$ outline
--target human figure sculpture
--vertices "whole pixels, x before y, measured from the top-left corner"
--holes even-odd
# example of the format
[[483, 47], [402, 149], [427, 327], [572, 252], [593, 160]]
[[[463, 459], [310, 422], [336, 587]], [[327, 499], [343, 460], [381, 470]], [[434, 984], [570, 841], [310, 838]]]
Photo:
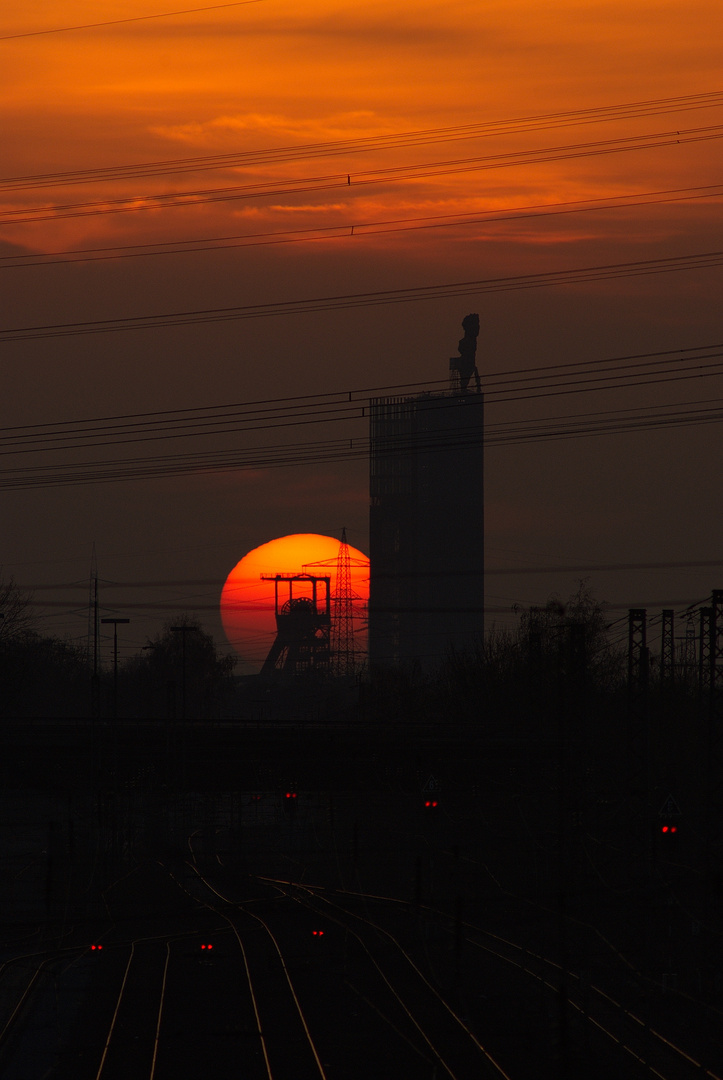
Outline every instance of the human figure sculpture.
[[461, 391], [466, 392], [469, 386], [470, 380], [474, 374], [477, 392], [481, 392], [480, 380], [476, 365], [476, 355], [477, 339], [480, 328], [480, 322], [478, 313], [468, 314], [461, 323], [465, 334], [459, 341], [458, 345], [459, 357], [450, 358], [450, 370], [458, 371]]

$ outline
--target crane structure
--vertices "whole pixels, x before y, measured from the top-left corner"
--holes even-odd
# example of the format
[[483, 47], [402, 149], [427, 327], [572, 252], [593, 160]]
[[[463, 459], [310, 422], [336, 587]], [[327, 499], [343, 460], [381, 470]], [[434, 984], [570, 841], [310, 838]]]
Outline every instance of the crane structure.
[[330, 598], [330, 576], [317, 576], [306, 573], [280, 573], [275, 575], [261, 575], [262, 579], [274, 581], [277, 634], [261, 670], [261, 676], [281, 673], [291, 675], [328, 675], [330, 668], [330, 639], [331, 621]]

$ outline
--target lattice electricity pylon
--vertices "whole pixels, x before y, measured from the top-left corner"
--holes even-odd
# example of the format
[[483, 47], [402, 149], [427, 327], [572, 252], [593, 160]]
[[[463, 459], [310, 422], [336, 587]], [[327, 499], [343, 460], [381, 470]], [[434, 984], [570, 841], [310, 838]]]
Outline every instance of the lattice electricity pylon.
[[335, 596], [333, 606], [331, 654], [333, 674], [342, 676], [355, 674], [356, 665], [353, 619], [353, 596], [351, 584], [351, 566], [345, 528], [343, 527], [337, 560]]
[[689, 614], [687, 619], [685, 636], [683, 640], [683, 654], [680, 669], [680, 675], [686, 686], [692, 687], [696, 678], [697, 666], [697, 638], [695, 624], [693, 615]]
[[723, 785], [723, 733], [722, 729], [723, 713], [723, 590], [713, 590], [711, 608], [701, 609], [701, 653], [705, 650], [705, 654], [700, 663], [702, 712], [707, 715], [704, 770], [706, 799], [704, 824], [706, 867], [711, 883], [717, 880], [723, 854], [721, 842], [721, 815], [719, 807], [720, 792]]
[[648, 684], [649, 656], [646, 641], [646, 609], [629, 609], [628, 674], [628, 689], [632, 712], [637, 712], [636, 705], [640, 699], [646, 695]]
[[699, 689], [702, 697], [709, 682], [711, 659], [711, 626], [713, 615], [713, 609], [709, 607], [699, 609], [700, 622], [699, 627], [699, 637], [698, 660]]
[[662, 685], [670, 685], [674, 682], [675, 662], [674, 631], [674, 611], [670, 609], [663, 609], [662, 614], [660, 671], [660, 680]]
[[711, 721], [719, 725], [723, 719], [723, 590], [713, 590], [710, 625], [709, 688], [709, 713]]

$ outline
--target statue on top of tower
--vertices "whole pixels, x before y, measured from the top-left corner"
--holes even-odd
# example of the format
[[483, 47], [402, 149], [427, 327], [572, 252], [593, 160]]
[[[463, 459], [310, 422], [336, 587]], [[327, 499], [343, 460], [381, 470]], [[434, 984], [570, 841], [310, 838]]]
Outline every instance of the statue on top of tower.
[[474, 374], [477, 392], [481, 393], [481, 385], [475, 359], [476, 355], [477, 339], [480, 328], [479, 314], [473, 313], [466, 315], [462, 322], [464, 333], [458, 344], [459, 357], [450, 358], [450, 372], [455, 371], [459, 374], [460, 391], [467, 392], [470, 380]]

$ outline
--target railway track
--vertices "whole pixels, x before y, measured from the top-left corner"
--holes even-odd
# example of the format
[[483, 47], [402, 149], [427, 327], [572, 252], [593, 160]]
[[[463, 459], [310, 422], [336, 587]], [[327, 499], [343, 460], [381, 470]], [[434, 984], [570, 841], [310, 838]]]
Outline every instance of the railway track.
[[[154, 864], [163, 887], [147, 873], [132, 886], [138, 903], [127, 907], [133, 870], [111, 887], [108, 923], [102, 928], [103, 953], [79, 943], [82, 927], [67, 930], [67, 948], [13, 957], [0, 971], [0, 1072], [5, 1080], [112, 1080], [116, 1077], [183, 1080], [204, 1075], [255, 1080], [360, 1080], [404, 1076], [406, 1080], [523, 1080], [585, 1075], [587, 1079], [722, 1080], [719, 1046], [685, 1038], [684, 1026], [645, 1009], [643, 983], [624, 985], [611, 964], [609, 979], [561, 966], [546, 934], [528, 937], [526, 948], [504, 932], [516, 919], [500, 918], [501, 933], [478, 913], [474, 922], [416, 899], [357, 892], [234, 872], [200, 838], [205, 860], [196, 864], [193, 833], [188, 844], [190, 859]], [[304, 857], [291, 861], [304, 877]], [[34, 1059], [27, 1054], [30, 1043], [40, 1048]]]
[[[634, 1005], [626, 1004], [602, 987], [581, 978], [579, 974], [563, 970], [557, 962], [480, 927], [465, 922], [454, 926], [449, 914], [427, 908], [424, 914], [433, 920], [448, 940], [450, 954], [461, 931], [465, 946], [501, 962], [548, 993], [550, 1002], [559, 1006], [562, 989], [566, 1009], [590, 1027], [590, 1033], [607, 1042], [607, 1049], [620, 1058], [620, 1069], [632, 1070], [631, 1075], [656, 1077], [660, 1080], [698, 1080], [701, 1076], [713, 1080], [721, 1080], [723, 1072], [717, 1062], [711, 1064], [700, 1060], [685, 1048], [684, 1039], [659, 1030], [645, 1020], [640, 998]], [[330, 898], [324, 889], [294, 885], [293, 890], [298, 901], [318, 908], [320, 904], [335, 909], [337, 919], [346, 917], [375, 929], [390, 940], [414, 968], [414, 963], [384, 923], [394, 927], [399, 925], [399, 912], [407, 906], [399, 899], [368, 896], [364, 894], [336, 893]], [[369, 904], [375, 905], [378, 911], [373, 920], [368, 915]], [[555, 1008], [548, 1012], [556, 1025]], [[717, 1053], [715, 1047], [710, 1047], [711, 1058]]]
[[[483, 1033], [478, 1017], [468, 1017], [462, 990], [457, 998], [435, 969], [420, 959], [419, 942], [409, 947], [410, 905], [392, 897], [378, 897], [271, 879], [259, 880], [255, 892], [238, 901], [222, 874], [207, 876], [194, 867], [179, 882], [187, 897], [188, 919], [204, 925], [179, 931], [176, 916], [171, 931], [123, 941], [120, 923], [106, 932], [102, 954], [71, 947], [54, 954], [17, 958], [0, 971], [5, 980], [14, 972], [12, 1009], [6, 991], [0, 1042], [3, 1078], [25, 1080], [31, 1075], [56, 1080], [164, 1080], [207, 1075], [236, 1078], [241, 1064], [248, 1080], [367, 1080], [368, 1076], [461, 1080], [522, 1080], [531, 1074], [520, 1053], [511, 1053], [495, 1035], [494, 1008], [488, 1009], [489, 1030]], [[636, 1005], [568, 971], [564, 980], [556, 961], [466, 921], [455, 929], [447, 913], [424, 907], [419, 914], [426, 927], [433, 927], [449, 958], [456, 942], [472, 955], [482, 984], [501, 986], [506, 978], [518, 987], [525, 981], [549, 1001], [552, 1020], [563, 981], [567, 1010], [589, 1030], [586, 1054], [606, 1063], [598, 1073], [589, 1065], [586, 1076], [655, 1077], [659, 1080], [720, 1079], [718, 1068], [688, 1052], [682, 1040], [646, 1023]], [[76, 1003], [71, 1033], [51, 1050], [52, 1030], [63, 1018], [52, 1015], [52, 1001], [69, 999], [85, 980], [92, 992]], [[537, 1076], [554, 1076], [542, 1047], [533, 1045], [541, 1033], [528, 1029]], [[48, 1046], [30, 1072], [25, 1045], [39, 1039]], [[520, 990], [518, 1024], [525, 1030], [524, 993]]]
[[[274, 948], [285, 971], [302, 1026], [313, 1051], [318, 1076], [365, 1080], [369, 1075], [429, 1078], [434, 1075], [455, 1080], [479, 1079], [511, 1080], [405, 953], [400, 960], [397, 949], [371, 924], [360, 932], [350, 925], [350, 917], [340, 909], [323, 911], [306, 902], [306, 890], [269, 880], [278, 898], [266, 900], [253, 912], [250, 905], [236, 905], [197, 870], [198, 881], [226, 905], [226, 916], [247, 941], [251, 918], [274, 944]], [[308, 1075], [299, 1071], [300, 1052], [297, 1048], [296, 1071], [282, 1073], [288, 1077]]]
[[[269, 1074], [264, 1057], [261, 1033], [257, 1025], [252, 986], [245, 976], [239, 944], [228, 929], [218, 929], [210, 933], [206, 930], [174, 939], [131, 942], [110, 1018], [107, 1002], [105, 1009], [105, 1034], [99, 1060], [96, 1046], [97, 1069], [89, 1068], [85, 1074], [97, 1080], [156, 1080], [167, 1077], [194, 1077], [210, 1071], [220, 1078], [237, 1076], [240, 1061], [249, 1080], [268, 1080]], [[78, 1072], [68, 1069], [67, 1075], [78, 1077]], [[95, 1027], [100, 1028], [102, 1021], [98, 1016]]]

